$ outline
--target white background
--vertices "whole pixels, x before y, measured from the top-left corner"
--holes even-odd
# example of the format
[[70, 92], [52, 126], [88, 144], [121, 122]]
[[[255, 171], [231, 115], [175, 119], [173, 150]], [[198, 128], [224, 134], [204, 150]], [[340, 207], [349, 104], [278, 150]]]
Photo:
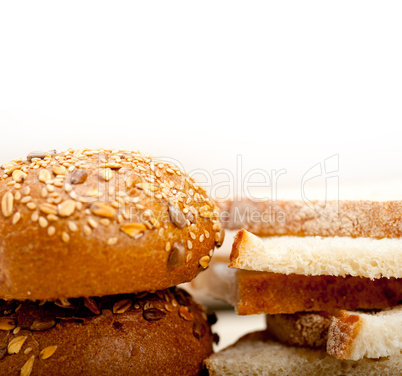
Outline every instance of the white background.
[[0, 1], [0, 115], [1, 137], [0, 162], [25, 155], [31, 150], [55, 148], [102, 147], [134, 149], [179, 159], [188, 171], [201, 167], [210, 172], [223, 168], [236, 170], [236, 155], [242, 155], [244, 172], [255, 168], [288, 170], [280, 181], [297, 189], [304, 173], [314, 165], [335, 154], [339, 154], [339, 174], [341, 183], [391, 179], [401, 174], [400, 130], [402, 123], [402, 6], [399, 1], [242, 1], [154, 1], [150, 2], [122, 1]]

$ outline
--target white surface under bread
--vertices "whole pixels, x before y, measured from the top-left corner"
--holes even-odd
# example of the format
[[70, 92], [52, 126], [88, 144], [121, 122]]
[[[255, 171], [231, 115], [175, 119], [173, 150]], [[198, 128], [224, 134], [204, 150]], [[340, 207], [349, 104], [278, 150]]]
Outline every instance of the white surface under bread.
[[216, 313], [218, 319], [217, 323], [213, 327], [213, 332], [218, 333], [220, 339], [218, 344], [214, 345], [214, 351], [217, 352], [227, 347], [235, 342], [243, 336], [251, 332], [259, 330], [263, 330], [266, 328], [265, 315], [238, 316], [233, 309], [216, 311]]
[[384, 277], [389, 277], [402, 278], [402, 239], [382, 238], [384, 239], [340, 237], [312, 237], [280, 236], [260, 238], [244, 230], [241, 242], [237, 244], [238, 257], [231, 260], [234, 267], [249, 270], [289, 274], [293, 273], [303, 275], [359, 276], [374, 279]]

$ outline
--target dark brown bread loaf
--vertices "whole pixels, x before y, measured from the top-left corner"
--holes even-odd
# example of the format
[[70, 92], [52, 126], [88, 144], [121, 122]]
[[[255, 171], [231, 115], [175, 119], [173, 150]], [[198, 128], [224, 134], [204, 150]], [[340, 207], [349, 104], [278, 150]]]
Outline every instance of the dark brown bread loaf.
[[84, 150], [60, 152], [32, 152], [26, 159], [15, 160], [0, 166], [0, 299], [50, 299], [89, 296], [98, 296], [164, 289], [190, 280], [207, 267], [215, 246], [222, 242], [223, 232], [218, 221], [218, 210], [203, 189], [176, 166], [141, 153], [116, 150]]
[[172, 288], [154, 294], [122, 295], [88, 299], [74, 299], [40, 303], [11, 301], [1, 303], [0, 309], [0, 374], [12, 376], [54, 376], [67, 376], [84, 375], [89, 376], [142, 375], [199, 375], [202, 361], [212, 353], [213, 336], [204, 310], [183, 290]]

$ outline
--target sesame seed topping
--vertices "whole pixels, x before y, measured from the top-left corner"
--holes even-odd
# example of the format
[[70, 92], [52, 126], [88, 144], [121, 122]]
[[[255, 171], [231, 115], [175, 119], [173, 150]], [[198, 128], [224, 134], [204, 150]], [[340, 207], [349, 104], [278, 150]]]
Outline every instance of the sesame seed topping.
[[108, 245], [115, 245], [117, 243], [118, 239], [117, 237], [111, 237], [113, 238], [109, 238], [107, 242]]
[[28, 347], [24, 350], [24, 354], [27, 355], [28, 354], [32, 351], [32, 347]]
[[66, 200], [58, 205], [58, 214], [62, 217], [67, 217], [73, 214], [75, 210], [76, 204], [77, 203], [73, 200]]
[[10, 192], [8, 192], [4, 194], [1, 202], [1, 210], [4, 216], [7, 217], [11, 216], [13, 211], [14, 202], [14, 198], [12, 193]]
[[22, 215], [18, 212], [17, 212], [13, 215], [12, 220], [12, 224], [14, 225], [20, 220], [21, 216]]
[[51, 179], [51, 175], [49, 171], [47, 170], [41, 170], [39, 173], [39, 181], [45, 183]]
[[219, 222], [215, 222], [212, 228], [214, 231], [219, 231], [221, 228], [221, 224]]
[[35, 210], [37, 206], [35, 203], [31, 202], [30, 202], [25, 205], [29, 208], [27, 209], [34, 210]]
[[91, 229], [88, 225], [84, 225], [83, 227], [83, 231], [85, 235], [89, 236], [91, 233]]
[[204, 256], [199, 259], [199, 263], [204, 269], [208, 267], [210, 259], [210, 256]]
[[66, 243], [68, 243], [70, 240], [70, 236], [67, 232], [63, 231], [61, 235], [62, 241]]
[[27, 202], [31, 201], [32, 197], [30, 196], [26, 196], [21, 199], [21, 203], [29, 203]]
[[46, 217], [49, 222], [54, 222], [59, 220], [59, 217], [53, 214], [48, 214]]
[[12, 174], [12, 178], [16, 183], [20, 183], [24, 181], [27, 176], [27, 174], [20, 170], [14, 170]]
[[47, 203], [44, 203], [40, 205], [39, 208], [40, 211], [46, 214], [51, 214], [56, 215], [58, 212], [57, 208], [55, 205]]
[[101, 218], [99, 221], [99, 223], [103, 225], [104, 226], [109, 226], [111, 222], [108, 218]]
[[67, 224], [68, 228], [71, 232], [75, 232], [78, 231], [78, 227], [76, 223], [73, 221], [68, 221]]
[[113, 170], [112, 172], [111, 168], [104, 168], [106, 169], [101, 169], [99, 172], [99, 177], [104, 180], [106, 181], [110, 181], [113, 177]]
[[65, 175], [66, 171], [66, 168], [63, 166], [53, 166], [53, 173], [56, 175]]
[[39, 224], [42, 228], [46, 228], [48, 226], [48, 222], [47, 219], [43, 218], [45, 217], [40, 216], [39, 219]]

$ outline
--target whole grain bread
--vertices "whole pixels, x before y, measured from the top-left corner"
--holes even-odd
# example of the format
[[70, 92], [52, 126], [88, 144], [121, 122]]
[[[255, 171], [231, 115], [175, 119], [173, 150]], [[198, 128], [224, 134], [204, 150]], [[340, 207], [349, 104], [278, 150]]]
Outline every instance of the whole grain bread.
[[99, 298], [60, 300], [53, 302], [8, 301], [0, 303], [0, 375], [43, 376], [73, 376], [82, 375], [91, 376], [142, 375], [199, 375], [202, 362], [212, 351], [213, 336], [204, 310], [183, 290], [173, 288], [169, 290], [158, 291], [154, 294], [128, 295], [118, 295]]
[[399, 376], [402, 372], [402, 354], [378, 359], [362, 359], [358, 361], [337, 359], [328, 354], [323, 350], [288, 346], [273, 340], [267, 332], [262, 331], [252, 333], [243, 337], [233, 345], [219, 352], [212, 355], [204, 362], [210, 376], [278, 376], [346, 376]]
[[345, 200], [333, 201], [315, 201], [311, 202], [297, 201], [273, 200], [259, 201], [239, 198], [234, 200], [222, 201], [218, 203], [221, 209], [221, 220], [225, 228], [235, 230], [243, 228], [259, 236], [288, 235], [299, 236], [343, 236], [381, 238], [387, 237], [392, 238], [402, 237], [402, 201], [349, 201]]
[[0, 299], [50, 299], [86, 296], [97, 296], [164, 289], [190, 280], [207, 267], [215, 246], [221, 244], [223, 236], [218, 219], [218, 209], [200, 186], [176, 166], [146, 154], [122, 150], [83, 150], [51, 151], [30, 153], [26, 159], [18, 159], [0, 166]]
[[230, 258], [230, 267], [249, 270], [288, 274], [314, 275], [351, 276], [363, 277], [372, 279], [381, 278], [402, 278], [402, 251], [402, 239], [392, 239], [386, 238], [382, 239], [345, 237], [279, 236], [261, 238], [243, 229], [239, 231], [235, 238]]

